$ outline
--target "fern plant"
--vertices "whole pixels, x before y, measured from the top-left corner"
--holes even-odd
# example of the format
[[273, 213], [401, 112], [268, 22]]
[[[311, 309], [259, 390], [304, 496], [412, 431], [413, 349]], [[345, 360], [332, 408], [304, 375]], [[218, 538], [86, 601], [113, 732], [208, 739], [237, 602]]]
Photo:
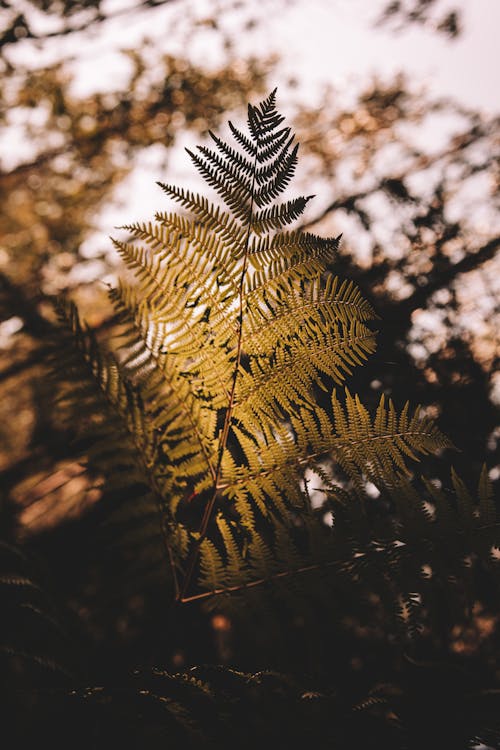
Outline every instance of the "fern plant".
[[[312, 506], [305, 475], [307, 470], [317, 473], [330, 496], [343, 497], [338, 472], [360, 493], [368, 481], [387, 491], [398, 486], [417, 457], [450, 444], [432, 422], [405, 407], [400, 414], [382, 398], [373, 419], [358, 397], [337, 386], [375, 350], [375, 337], [369, 323], [377, 316], [353, 283], [337, 278], [330, 270], [340, 238], [323, 238], [288, 227], [302, 214], [311, 196], [281, 200], [296, 168], [298, 145], [276, 108], [275, 92], [257, 106], [249, 105], [247, 134], [229, 122], [232, 144], [210, 133], [215, 148], [200, 146], [196, 153], [188, 151], [194, 165], [216, 195], [213, 199], [161, 182], [162, 191], [182, 208], [181, 212], [157, 212], [154, 222], [125, 225], [127, 241], [114, 241], [129, 273], [109, 295], [124, 327], [117, 352], [103, 352], [79, 322], [76, 310], [68, 305], [65, 311], [82, 356], [127, 435], [113, 452], [106, 430], [92, 450], [100, 452], [107, 476], [113, 463], [121, 469], [128, 450], [157, 503], [178, 599], [185, 601], [246, 587], [329, 563], [329, 539]], [[329, 408], [318, 404], [318, 391], [330, 391]]]
[[[408, 748], [470, 747], [479, 743], [499, 744], [496, 635], [484, 636], [478, 611], [490, 628], [498, 623], [499, 524], [486, 469], [474, 495], [453, 472], [448, 487], [418, 476], [415, 460], [450, 444], [430, 420], [382, 398], [373, 415], [344, 385], [346, 377], [374, 351], [373, 310], [354, 285], [331, 273], [339, 238], [327, 239], [290, 228], [310, 199], [281, 200], [298, 160], [292, 134], [276, 110], [274, 92], [257, 107], [249, 106], [247, 134], [230, 124], [232, 146], [213, 134], [214, 150], [203, 146], [190, 157], [217, 197], [212, 200], [166, 184], [161, 187], [182, 211], [157, 214], [153, 223], [127, 225], [128, 240], [116, 242], [128, 274], [110, 294], [120, 324], [119, 335], [108, 349], [99, 344], [72, 304], [60, 304], [63, 326], [53, 365], [60, 384], [54, 408], [81, 431], [70, 455], [84, 457], [104, 492], [102, 500], [74, 530], [63, 528], [66, 545], [52, 559], [53, 590], [62, 590], [98, 652], [82, 670], [81, 645], [65, 633], [59, 612], [32, 573], [29, 556], [12, 544], [0, 543], [4, 610], [0, 655], [9, 675], [2, 697], [17, 745], [30, 746], [44, 734], [55, 747], [65, 747], [71, 731], [78, 745], [163, 747], [166, 739], [190, 747], [248, 745], [273, 738], [279, 746], [333, 746]], [[140, 591], [156, 604], [170, 573], [178, 602], [200, 600], [223, 611], [234, 606], [232, 618], [223, 619], [247, 665], [242, 672], [222, 667], [197, 667], [175, 674], [164, 671], [170, 649], [184, 643], [186, 621], [208, 615], [207, 608], [170, 607], [158, 626], [161, 637], [150, 647], [152, 628], [127, 635], [129, 654], [143, 653], [143, 664], [162, 663], [162, 670], [146, 667], [125, 678], [118, 634], [124, 631], [123, 598], [141, 610]], [[463, 658], [468, 633], [476, 626], [478, 633], [470, 659]], [[146, 608], [137, 617], [144, 628], [155, 608]], [[127, 582], [113, 600], [117, 572]], [[160, 529], [171, 564], [163, 564]], [[36, 541], [47, 552], [54, 538]], [[98, 548], [97, 560], [81, 552]], [[58, 574], [68, 565], [69, 583]], [[236, 593], [244, 591], [246, 608]]]

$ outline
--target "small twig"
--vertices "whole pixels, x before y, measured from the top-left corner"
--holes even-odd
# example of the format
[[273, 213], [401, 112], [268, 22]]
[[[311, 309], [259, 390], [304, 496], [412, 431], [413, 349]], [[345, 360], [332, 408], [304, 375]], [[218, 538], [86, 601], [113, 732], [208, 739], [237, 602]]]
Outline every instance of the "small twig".
[[212, 590], [186, 597], [180, 597], [180, 603], [187, 603], [204, 599], [225, 594], [233, 593], [262, 585], [277, 579], [285, 578], [295, 575], [322, 569], [339, 565], [339, 561], [331, 560], [320, 563], [313, 564], [299, 568], [278, 572], [267, 577], [258, 579], [245, 583]]

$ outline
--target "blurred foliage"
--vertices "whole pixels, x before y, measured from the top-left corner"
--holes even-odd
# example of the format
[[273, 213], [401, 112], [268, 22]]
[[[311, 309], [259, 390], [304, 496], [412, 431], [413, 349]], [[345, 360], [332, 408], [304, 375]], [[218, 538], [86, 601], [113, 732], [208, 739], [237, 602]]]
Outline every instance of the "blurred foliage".
[[446, 36], [451, 39], [456, 39], [462, 32], [462, 23], [460, 10], [456, 8], [443, 7], [441, 0], [391, 0], [385, 6], [379, 19], [379, 24], [389, 24], [397, 29], [410, 24], [418, 24]]
[[[21, 10], [19, 3], [11, 0], [4, 0], [2, 4], [3, 12], [3, 26], [0, 32], [0, 50], [23, 40], [42, 40], [71, 34], [93, 28], [115, 18], [125, 18], [143, 10], [173, 4], [177, 0], [138, 0], [135, 4], [127, 5], [110, 10], [104, 7], [106, 3], [101, 0], [27, 0]], [[43, 21], [42, 28], [48, 24], [50, 30], [39, 30], [40, 20]]]

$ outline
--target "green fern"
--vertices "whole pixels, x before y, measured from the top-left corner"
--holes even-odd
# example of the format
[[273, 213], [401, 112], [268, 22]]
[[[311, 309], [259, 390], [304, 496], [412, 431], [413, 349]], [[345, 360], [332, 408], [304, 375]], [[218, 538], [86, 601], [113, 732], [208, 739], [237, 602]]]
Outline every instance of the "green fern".
[[[383, 398], [373, 420], [358, 398], [333, 392], [330, 409], [319, 406], [314, 389], [329, 390], [344, 383], [347, 376], [375, 350], [375, 337], [368, 323], [376, 316], [353, 283], [340, 280], [329, 271], [340, 238], [328, 239], [286, 228], [301, 215], [310, 197], [278, 202], [294, 175], [298, 149], [291, 131], [276, 110], [274, 91], [263, 103], [248, 108], [248, 135], [230, 123], [234, 146], [210, 133], [216, 148], [200, 147], [197, 153], [188, 152], [197, 170], [224, 203], [220, 206], [200, 195], [167, 184], [160, 187], [189, 214], [158, 213], [153, 223], [127, 225], [128, 240], [114, 242], [134, 280], [123, 280], [109, 295], [125, 327], [117, 357], [102, 354], [92, 345], [84, 354], [99, 385], [120, 419], [141, 471], [156, 496], [180, 600], [189, 600], [226, 588], [230, 590], [315, 564], [309, 553], [319, 525], [303, 482], [306, 469], [314, 470], [333, 488], [337, 465], [360, 491], [368, 479], [381, 488], [395, 487], [419, 455], [447, 447], [448, 441], [429, 420], [385, 405]], [[71, 311], [73, 329], [81, 339], [79, 323]], [[303, 537], [295, 543], [297, 525]]]

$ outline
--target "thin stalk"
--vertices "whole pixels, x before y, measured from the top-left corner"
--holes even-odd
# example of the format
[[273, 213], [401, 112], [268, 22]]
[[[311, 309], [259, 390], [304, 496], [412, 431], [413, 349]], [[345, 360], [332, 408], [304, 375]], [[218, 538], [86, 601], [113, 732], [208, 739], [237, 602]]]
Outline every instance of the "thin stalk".
[[318, 570], [339, 565], [339, 561], [331, 560], [321, 563], [317, 563], [302, 567], [274, 573], [267, 577], [254, 580], [245, 583], [212, 590], [203, 592], [190, 596], [186, 596], [181, 599], [182, 603], [187, 603], [225, 594], [233, 593], [262, 585], [271, 581], [292, 576], [299, 574]]
[[238, 291], [239, 299], [239, 308], [237, 320], [238, 327], [235, 364], [225, 417], [220, 439], [217, 465], [212, 494], [205, 508], [199, 530], [199, 535], [193, 547], [188, 561], [186, 573], [179, 596], [179, 601], [183, 603], [192, 599], [187, 596], [196, 567], [202, 542], [206, 536], [209, 524], [214, 512], [222, 471], [222, 462], [228, 439], [232, 420], [238, 375], [241, 362], [243, 337], [244, 305], [244, 285], [248, 264], [250, 242], [254, 205], [254, 193], [258, 153], [258, 146], [254, 158], [254, 165], [251, 189], [251, 199], [241, 274]]

